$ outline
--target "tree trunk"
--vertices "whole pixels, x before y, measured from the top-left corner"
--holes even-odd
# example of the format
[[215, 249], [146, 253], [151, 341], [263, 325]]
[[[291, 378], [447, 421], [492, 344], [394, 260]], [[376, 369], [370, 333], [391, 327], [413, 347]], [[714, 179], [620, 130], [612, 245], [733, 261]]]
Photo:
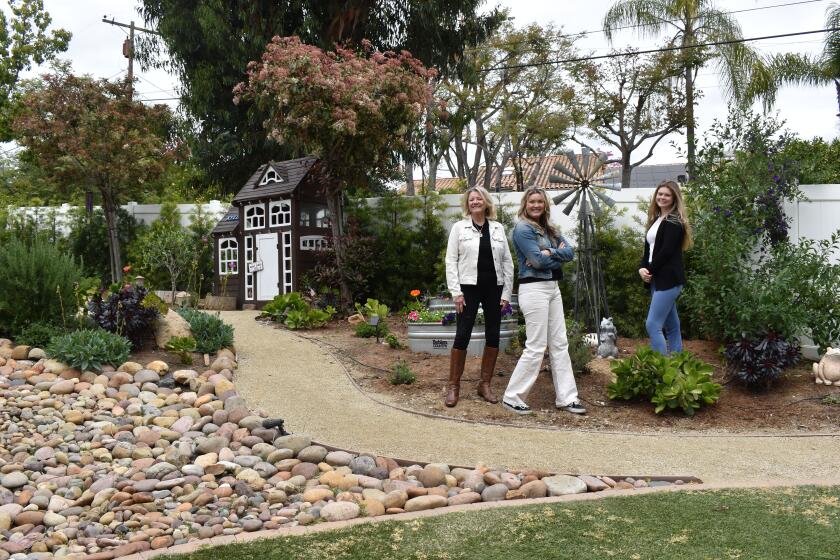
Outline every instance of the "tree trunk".
[[686, 111], [687, 163], [687, 171], [689, 179], [694, 178], [695, 162], [695, 130], [694, 107], [694, 82], [693, 69], [691, 65], [686, 65], [684, 71], [685, 75]]
[[428, 157], [429, 164], [426, 189], [426, 193], [428, 193], [436, 191], [436, 184], [437, 168], [440, 161], [440, 156]]
[[622, 156], [622, 161], [621, 184], [622, 190], [629, 188], [631, 183], [631, 179], [632, 167], [630, 163], [630, 153], [626, 153], [628, 154]]
[[406, 195], [409, 196], [413, 196], [416, 194], [415, 189], [415, 185], [413, 175], [413, 165], [409, 159], [405, 159], [405, 167]]
[[120, 244], [118, 235], [117, 216], [117, 209], [113, 198], [107, 190], [103, 189], [101, 193], [103, 200], [103, 209], [105, 214], [107, 229], [109, 248], [109, 255], [111, 278], [114, 283], [120, 282], [122, 278], [122, 267], [120, 253]]
[[835, 79], [834, 81], [836, 90], [836, 94], [838, 105], [838, 112], [837, 116], [840, 117], [840, 80]]
[[353, 296], [344, 274], [344, 249], [341, 229], [341, 225], [343, 220], [341, 201], [342, 191], [338, 186], [334, 185], [326, 189], [327, 194], [326, 199], [330, 217], [331, 228], [333, 237], [333, 245], [336, 257], [336, 264], [339, 271], [340, 283], [340, 292], [343, 308], [348, 309], [353, 305]]

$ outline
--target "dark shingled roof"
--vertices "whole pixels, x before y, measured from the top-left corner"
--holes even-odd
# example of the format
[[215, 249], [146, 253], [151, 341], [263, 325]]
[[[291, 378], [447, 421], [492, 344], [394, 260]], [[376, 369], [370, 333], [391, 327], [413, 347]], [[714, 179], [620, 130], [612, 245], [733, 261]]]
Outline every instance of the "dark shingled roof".
[[231, 233], [236, 230], [239, 224], [239, 209], [236, 207], [231, 207], [228, 211], [225, 216], [221, 218], [212, 231], [212, 234], [220, 234]]
[[[234, 204], [261, 199], [277, 197], [292, 192], [304, 178], [317, 159], [310, 157], [306, 157], [278, 162], [272, 161], [259, 167], [233, 199]], [[259, 183], [269, 165], [272, 167], [284, 181], [275, 182], [260, 186]]]

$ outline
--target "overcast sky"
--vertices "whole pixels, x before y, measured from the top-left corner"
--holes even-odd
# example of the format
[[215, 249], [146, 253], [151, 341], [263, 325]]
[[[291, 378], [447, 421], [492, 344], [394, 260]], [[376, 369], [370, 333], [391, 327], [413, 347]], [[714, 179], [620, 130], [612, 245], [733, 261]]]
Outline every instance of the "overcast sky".
[[[114, 78], [125, 71], [127, 62], [120, 51], [128, 30], [102, 23], [103, 16], [127, 23], [133, 19], [139, 25], [144, 25], [136, 10], [138, 3], [134, 0], [45, 0], [45, 7], [52, 17], [55, 26], [67, 29], [73, 33], [70, 50], [63, 56], [71, 60], [76, 73], [88, 73], [97, 77]], [[838, 136], [837, 104], [833, 87], [811, 88], [785, 88], [778, 99], [776, 109], [792, 131], [807, 139], [818, 135], [829, 140]], [[501, 0], [497, 3], [509, 9], [518, 27], [533, 22], [560, 24], [568, 33], [599, 30], [602, 16], [614, 0]], [[745, 38], [818, 29], [823, 29], [825, 9], [831, 1], [818, 1], [810, 3], [738, 13], [735, 17], [740, 21]], [[724, 119], [728, 113], [714, 69], [708, 66], [700, 71], [699, 86], [703, 93], [697, 112], [700, 135], [706, 126], [715, 119]], [[135, 69], [139, 80], [136, 89], [140, 98], [149, 100], [176, 97], [177, 83], [174, 78], [161, 71], [143, 72]], [[790, 52], [817, 53], [821, 50], [823, 34], [754, 42], [750, 44], [766, 52]], [[718, 0], [717, 5], [728, 12], [789, 3], [798, 0]], [[594, 32], [577, 43], [580, 50], [602, 54], [610, 49], [602, 33]], [[642, 48], [655, 46], [655, 41], [642, 41], [630, 30], [620, 32], [615, 39], [616, 48], [631, 45]], [[676, 150], [662, 142], [650, 163], [666, 163], [677, 160]], [[675, 136], [673, 141], [681, 143], [683, 136]], [[174, 106], [177, 101], [166, 101]]]

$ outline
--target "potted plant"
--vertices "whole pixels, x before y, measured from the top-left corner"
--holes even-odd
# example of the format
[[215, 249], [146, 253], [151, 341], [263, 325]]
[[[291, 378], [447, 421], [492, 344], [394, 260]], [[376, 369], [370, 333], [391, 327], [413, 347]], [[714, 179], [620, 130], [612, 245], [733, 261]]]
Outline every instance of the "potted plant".
[[[425, 352], [437, 355], [445, 355], [450, 352], [455, 339], [457, 315], [454, 311], [446, 311], [427, 309], [411, 311], [406, 315], [409, 347], [413, 352]], [[500, 335], [500, 351], [506, 349], [518, 331], [518, 322], [513, 313], [513, 308], [509, 304], [503, 311]], [[467, 350], [468, 355], [475, 356], [483, 354], [485, 342], [484, 331], [484, 314], [479, 310]]]

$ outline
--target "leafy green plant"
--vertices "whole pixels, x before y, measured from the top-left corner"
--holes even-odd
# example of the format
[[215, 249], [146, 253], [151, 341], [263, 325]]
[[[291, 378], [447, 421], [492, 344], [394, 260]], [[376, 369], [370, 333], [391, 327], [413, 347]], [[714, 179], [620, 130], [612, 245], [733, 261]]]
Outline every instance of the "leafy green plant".
[[393, 367], [392, 374], [389, 380], [393, 385], [408, 384], [413, 384], [416, 380], [416, 375], [411, 370], [407, 362], [403, 360], [399, 360]]
[[21, 329], [16, 339], [17, 343], [36, 347], [45, 348], [53, 338], [65, 333], [63, 328], [52, 323], [34, 322]]
[[676, 353], [669, 356], [662, 355], [647, 347], [640, 347], [634, 355], [623, 360], [615, 360], [610, 366], [617, 379], [607, 387], [609, 399], [646, 399], [656, 405], [654, 411], [658, 414], [666, 410], [679, 409], [691, 417], [702, 406], [716, 403], [720, 394], [720, 385], [711, 381], [712, 367], [687, 352]]
[[43, 239], [37, 237], [28, 245], [14, 238], [0, 245], [0, 312], [0, 332], [15, 338], [22, 328], [33, 322], [66, 324], [74, 314], [74, 286], [83, 276], [81, 268], [74, 260]]
[[389, 346], [390, 348], [395, 349], [402, 349], [406, 346], [398, 339], [396, 335], [392, 334], [387, 334], [385, 337], [385, 341]]
[[233, 346], [234, 330], [232, 326], [225, 323], [221, 320], [218, 313], [214, 315], [189, 308], [182, 308], [176, 311], [189, 323], [196, 345], [196, 350], [201, 353], [212, 353], [222, 348]]
[[296, 291], [276, 296], [273, 300], [264, 306], [261, 316], [283, 324], [291, 329], [305, 329], [321, 327], [329, 321], [335, 313], [335, 309], [331, 306], [321, 309], [313, 307]]
[[189, 337], [172, 337], [164, 348], [168, 351], [173, 352], [178, 354], [179, 358], [183, 364], [190, 365], [193, 363], [192, 352], [195, 352], [197, 348], [195, 338], [187, 336]]
[[142, 298], [141, 305], [146, 308], [154, 308], [160, 315], [164, 316], [168, 313], [169, 309], [168, 305], [158, 296], [153, 292], [149, 292]]
[[364, 316], [366, 320], [370, 320], [371, 317], [376, 316], [383, 320], [387, 316], [389, 309], [387, 305], [380, 303], [377, 299], [368, 298], [365, 304], [356, 303], [355, 305], [356, 311]]
[[566, 320], [567, 327], [568, 351], [571, 359], [573, 370], [576, 374], [585, 373], [587, 364], [593, 359], [593, 348], [588, 344], [584, 338], [586, 334], [580, 324], [570, 319]]
[[390, 331], [387, 323], [381, 321], [375, 326], [367, 322], [359, 323], [355, 329], [355, 336], [362, 338], [369, 338], [377, 336], [381, 337], [385, 336], [387, 337]]
[[131, 344], [127, 338], [101, 329], [94, 330], [77, 330], [64, 335], [54, 337], [46, 350], [47, 355], [81, 371], [92, 370], [101, 370], [103, 365], [111, 365], [117, 367], [129, 359]]

